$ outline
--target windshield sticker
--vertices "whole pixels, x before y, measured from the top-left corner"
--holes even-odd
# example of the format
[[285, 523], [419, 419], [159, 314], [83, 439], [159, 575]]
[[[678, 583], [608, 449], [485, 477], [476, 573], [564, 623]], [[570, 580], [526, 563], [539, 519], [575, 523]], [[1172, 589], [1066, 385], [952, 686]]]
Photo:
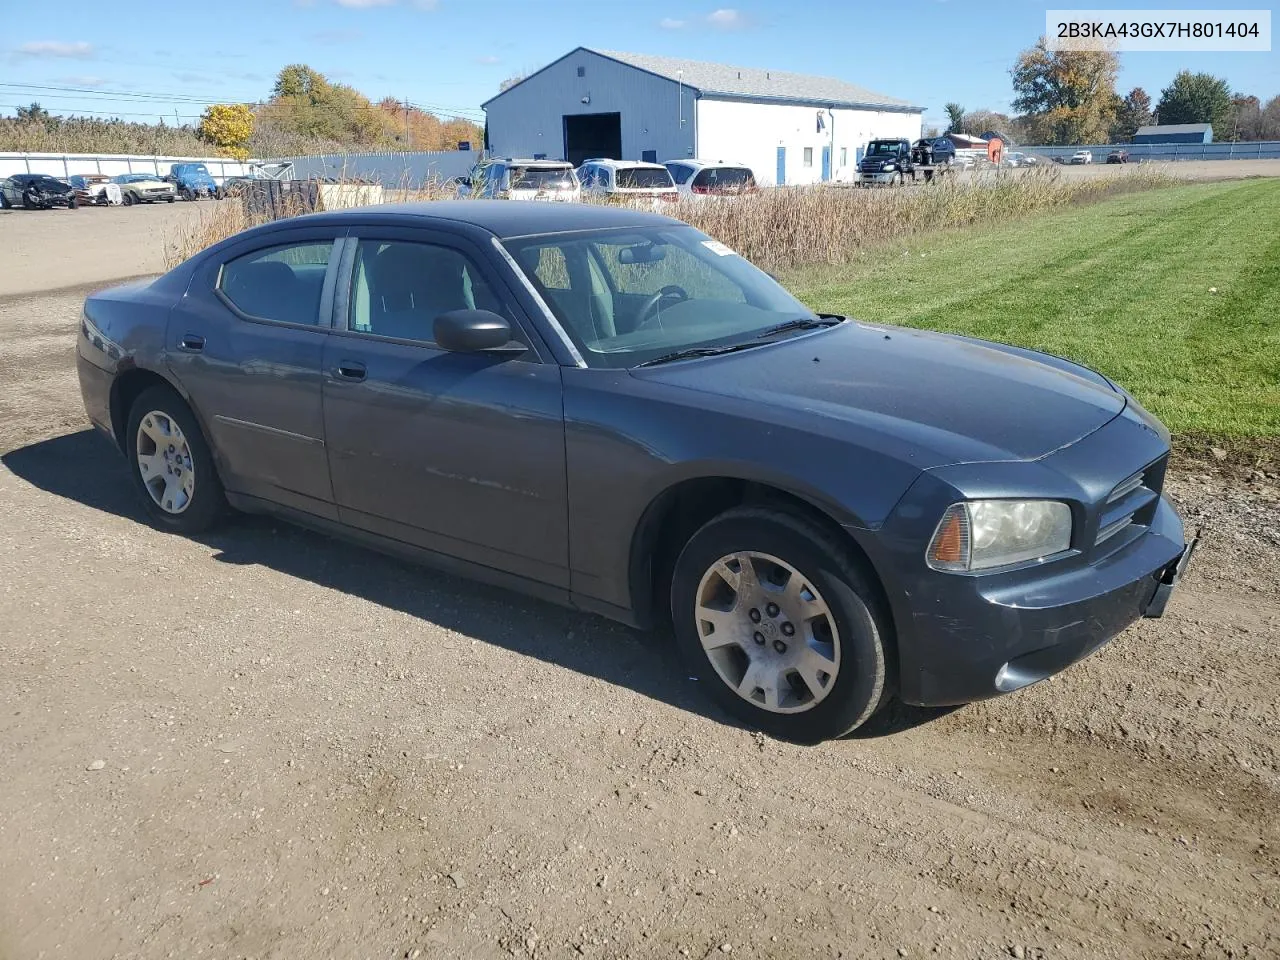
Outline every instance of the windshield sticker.
[[719, 256], [723, 256], [736, 255], [732, 249], [720, 242], [715, 240], [707, 240], [703, 242], [703, 246]]

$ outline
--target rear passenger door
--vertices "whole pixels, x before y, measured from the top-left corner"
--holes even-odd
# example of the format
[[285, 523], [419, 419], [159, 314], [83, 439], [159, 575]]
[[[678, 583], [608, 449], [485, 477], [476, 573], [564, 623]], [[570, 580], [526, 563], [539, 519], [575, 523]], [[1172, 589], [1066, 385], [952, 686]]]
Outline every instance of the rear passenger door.
[[209, 437], [227, 490], [336, 520], [325, 450], [321, 378], [324, 346], [330, 327], [340, 236], [333, 228], [302, 228], [275, 232], [244, 241], [198, 270], [186, 295], [172, 313], [167, 330], [167, 355], [172, 372], [188, 396]]

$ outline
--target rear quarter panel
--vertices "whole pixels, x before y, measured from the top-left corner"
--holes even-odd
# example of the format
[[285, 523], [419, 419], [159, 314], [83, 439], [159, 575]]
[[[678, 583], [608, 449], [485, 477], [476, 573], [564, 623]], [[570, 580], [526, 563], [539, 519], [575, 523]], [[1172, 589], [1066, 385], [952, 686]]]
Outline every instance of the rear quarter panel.
[[[105, 382], [112, 391], [122, 377], [134, 370], [146, 370], [157, 374], [177, 387], [164, 359], [164, 341], [168, 316], [180, 294], [163, 285], [149, 281], [139, 281], [95, 293], [86, 299], [77, 340], [77, 352], [81, 362], [103, 372], [107, 379], [94, 378], [94, 382]], [[91, 397], [86, 392], [85, 403], [91, 418], [118, 431], [121, 425], [111, 421], [111, 396]]]

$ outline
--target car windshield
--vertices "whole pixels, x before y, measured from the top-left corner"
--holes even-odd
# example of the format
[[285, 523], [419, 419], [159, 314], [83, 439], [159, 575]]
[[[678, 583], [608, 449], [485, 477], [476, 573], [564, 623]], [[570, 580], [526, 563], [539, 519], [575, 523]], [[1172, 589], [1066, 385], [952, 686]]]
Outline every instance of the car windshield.
[[113, 178], [114, 182], [119, 183], [128, 183], [141, 182], [155, 179], [154, 175], [144, 174], [123, 174]]
[[675, 187], [670, 174], [666, 167], [650, 168], [621, 168], [616, 170], [615, 175], [616, 186], [620, 189], [641, 189], [670, 188]]
[[550, 307], [590, 367], [627, 368], [683, 349], [744, 344], [780, 323], [817, 317], [767, 274], [725, 246], [689, 226], [661, 225], [632, 229], [545, 235], [506, 241], [505, 246]]
[[755, 186], [752, 171], [746, 168], [725, 167], [714, 167], [702, 169], [693, 180], [693, 186], [726, 191], [738, 191]]
[[571, 168], [547, 167], [523, 167], [515, 166], [510, 169], [510, 181], [512, 189], [572, 189], [576, 184]]
[[890, 155], [897, 155], [901, 144], [897, 141], [873, 141], [868, 144], [867, 156]]

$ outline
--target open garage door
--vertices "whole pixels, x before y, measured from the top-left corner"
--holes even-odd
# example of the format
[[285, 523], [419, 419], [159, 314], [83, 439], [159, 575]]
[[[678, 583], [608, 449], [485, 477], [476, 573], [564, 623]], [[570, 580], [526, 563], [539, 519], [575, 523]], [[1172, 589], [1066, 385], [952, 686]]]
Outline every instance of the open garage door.
[[576, 167], [586, 160], [596, 158], [621, 159], [621, 113], [600, 113], [602, 114], [564, 115], [565, 159]]

